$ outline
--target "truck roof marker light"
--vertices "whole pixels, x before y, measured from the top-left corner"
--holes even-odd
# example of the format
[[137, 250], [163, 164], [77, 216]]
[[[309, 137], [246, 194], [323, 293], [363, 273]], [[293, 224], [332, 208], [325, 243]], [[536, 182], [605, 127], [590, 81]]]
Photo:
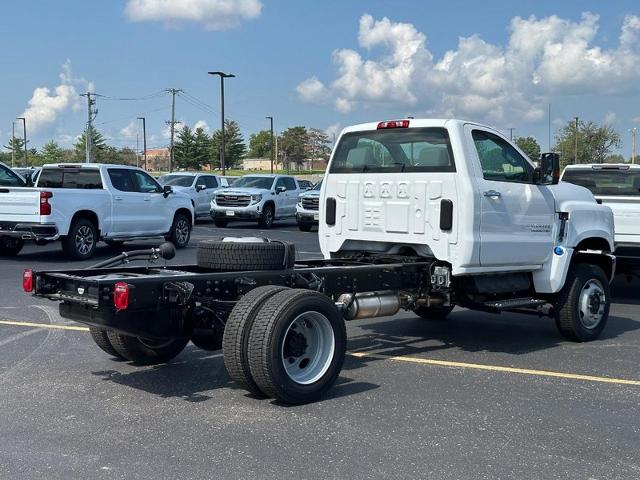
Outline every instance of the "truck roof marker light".
[[22, 283], [24, 292], [28, 293], [32, 293], [34, 285], [33, 280], [33, 273], [32, 269], [25, 269], [23, 273], [23, 278]]
[[382, 129], [403, 128], [408, 128], [411, 121], [407, 120], [395, 120], [393, 121], [387, 121], [379, 122], [377, 126], [377, 129]]
[[123, 282], [117, 282], [114, 286], [114, 294], [113, 298], [114, 306], [118, 311], [127, 309], [129, 304], [129, 287], [127, 283]]

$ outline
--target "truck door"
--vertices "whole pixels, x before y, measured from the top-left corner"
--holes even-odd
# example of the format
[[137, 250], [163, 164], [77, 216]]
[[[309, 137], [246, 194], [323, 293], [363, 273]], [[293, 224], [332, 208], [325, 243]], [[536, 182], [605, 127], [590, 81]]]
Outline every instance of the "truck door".
[[137, 182], [130, 169], [120, 168], [109, 168], [108, 173], [110, 181], [113, 187], [112, 194], [112, 232], [114, 236], [124, 237], [128, 237], [145, 234], [145, 218], [148, 204], [144, 200], [144, 195], [139, 192]]
[[533, 184], [533, 166], [507, 141], [494, 133], [468, 124], [467, 133], [472, 140], [481, 170], [480, 174], [477, 178], [481, 207], [480, 230], [480, 261], [483, 266], [540, 265], [551, 255], [554, 243], [555, 201], [547, 186]]

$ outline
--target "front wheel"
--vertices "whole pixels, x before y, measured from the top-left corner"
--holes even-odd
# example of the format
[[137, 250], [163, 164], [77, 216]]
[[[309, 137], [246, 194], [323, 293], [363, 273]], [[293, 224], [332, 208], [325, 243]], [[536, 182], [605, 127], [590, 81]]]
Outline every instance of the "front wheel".
[[67, 236], [62, 239], [62, 245], [64, 253], [71, 258], [79, 260], [84, 260], [92, 257], [95, 251], [98, 238], [97, 228], [93, 222], [85, 218], [81, 218], [74, 221], [70, 228]]
[[267, 395], [289, 404], [301, 404], [315, 401], [331, 388], [340, 373], [346, 353], [346, 331], [345, 324], [332, 301], [321, 293], [300, 289], [283, 291], [273, 296], [265, 303], [256, 316], [249, 334], [248, 355], [251, 376], [261, 391]]
[[0, 256], [4, 256], [11, 257], [16, 256], [22, 249], [24, 245], [24, 241], [20, 239], [8, 238], [0, 239]]
[[590, 341], [598, 338], [605, 326], [608, 319], [610, 304], [610, 288], [608, 278], [600, 267], [594, 265], [577, 263], [570, 268], [563, 288], [556, 296], [554, 300], [555, 321], [561, 335], [570, 340], [580, 342]]
[[176, 213], [169, 233], [166, 237], [166, 239], [174, 244], [176, 248], [184, 248], [188, 245], [190, 238], [192, 226], [191, 224], [191, 220], [185, 213]]
[[270, 229], [272, 227], [275, 215], [275, 211], [273, 205], [268, 204], [263, 207], [263, 210], [259, 220], [259, 226], [266, 229]]

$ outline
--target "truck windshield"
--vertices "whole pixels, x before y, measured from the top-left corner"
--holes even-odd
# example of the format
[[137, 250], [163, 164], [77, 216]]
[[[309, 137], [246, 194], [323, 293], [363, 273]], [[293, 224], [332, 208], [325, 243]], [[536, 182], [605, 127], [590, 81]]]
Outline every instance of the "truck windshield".
[[567, 169], [563, 174], [562, 181], [571, 183], [582, 186], [590, 190], [594, 195], [613, 196], [640, 196], [640, 170], [634, 170], [627, 168], [617, 168], [613, 169], [605, 168], [594, 168], [590, 169]]
[[455, 172], [455, 166], [451, 147], [448, 132], [445, 128], [407, 128], [383, 129], [347, 133], [342, 136], [331, 163], [330, 173], [392, 172]]
[[196, 177], [192, 175], [166, 175], [159, 178], [159, 182], [163, 185], [177, 186], [184, 187], [190, 187]]
[[258, 177], [246, 176], [235, 180], [231, 186], [234, 188], [252, 188], [263, 189], [267, 190], [271, 189], [274, 179], [273, 177]]

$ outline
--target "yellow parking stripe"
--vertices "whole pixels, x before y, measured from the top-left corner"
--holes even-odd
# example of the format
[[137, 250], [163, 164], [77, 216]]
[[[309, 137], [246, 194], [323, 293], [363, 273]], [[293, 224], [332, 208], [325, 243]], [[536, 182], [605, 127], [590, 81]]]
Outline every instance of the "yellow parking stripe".
[[89, 328], [85, 327], [60, 325], [52, 324], [47, 324], [27, 322], [14, 321], [8, 320], [0, 320], [0, 324], [14, 326], [30, 327], [37, 328], [52, 329], [56, 329], [88, 332]]
[[502, 372], [547, 377], [551, 377], [584, 381], [616, 384], [640, 386], [640, 380], [635, 380], [595, 376], [551, 371], [539, 370], [471, 363], [439, 360], [425, 358], [398, 356], [392, 356], [362, 352], [349, 352], [349, 355], [360, 358], [371, 358], [396, 361], [400, 362], [450, 367]]
[[[547, 377], [559, 378], [583, 381], [615, 384], [640, 386], [640, 380], [636, 380], [597, 376], [550, 371], [530, 369], [492, 365], [450, 361], [406, 356], [395, 356], [371, 353], [367, 352], [348, 352], [348, 355], [359, 358], [371, 358], [417, 364], [470, 369]], [[38, 328], [88, 332], [90, 328], [78, 326], [73, 326], [4, 320], [0, 320], [0, 324], [5, 325]]]

